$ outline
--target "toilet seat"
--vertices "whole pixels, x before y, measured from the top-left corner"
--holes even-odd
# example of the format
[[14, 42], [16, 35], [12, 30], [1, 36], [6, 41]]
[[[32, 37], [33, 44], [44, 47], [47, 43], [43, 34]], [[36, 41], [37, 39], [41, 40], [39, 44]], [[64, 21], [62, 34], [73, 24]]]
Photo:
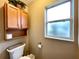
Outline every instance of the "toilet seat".
[[24, 56], [19, 59], [31, 59], [31, 58], [27, 56]]

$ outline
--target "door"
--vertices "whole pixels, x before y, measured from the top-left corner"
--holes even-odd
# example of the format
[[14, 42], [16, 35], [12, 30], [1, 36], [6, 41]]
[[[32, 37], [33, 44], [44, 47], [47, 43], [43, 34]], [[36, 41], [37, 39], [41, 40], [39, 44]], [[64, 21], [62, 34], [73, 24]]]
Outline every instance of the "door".
[[8, 12], [7, 10], [8, 15], [7, 13], [8, 17], [7, 21], [8, 25], [8, 28], [18, 28], [19, 27], [19, 23], [18, 18], [19, 20], [19, 15], [18, 8], [8, 5], [8, 10], [7, 8]]
[[24, 29], [28, 28], [28, 21], [27, 23], [28, 19], [28, 14], [26, 12], [22, 11], [21, 12], [21, 25], [22, 29]]

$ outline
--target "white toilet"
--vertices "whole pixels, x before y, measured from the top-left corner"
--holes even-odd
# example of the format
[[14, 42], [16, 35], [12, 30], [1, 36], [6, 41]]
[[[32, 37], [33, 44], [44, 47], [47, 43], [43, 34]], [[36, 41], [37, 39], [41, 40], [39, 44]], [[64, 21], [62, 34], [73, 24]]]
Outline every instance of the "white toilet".
[[25, 45], [26, 44], [21, 43], [19, 44], [17, 44], [8, 48], [7, 51], [9, 52], [10, 58], [11, 59], [33, 59], [29, 57], [31, 55], [27, 56], [23, 56], [23, 52]]

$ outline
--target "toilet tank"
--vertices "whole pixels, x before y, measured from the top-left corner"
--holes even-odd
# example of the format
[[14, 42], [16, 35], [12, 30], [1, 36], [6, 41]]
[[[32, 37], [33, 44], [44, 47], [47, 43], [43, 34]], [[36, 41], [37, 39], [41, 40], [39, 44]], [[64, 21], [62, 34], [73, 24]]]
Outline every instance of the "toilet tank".
[[14, 45], [8, 48], [7, 51], [9, 52], [10, 58], [11, 59], [20, 59], [18, 58], [22, 57], [25, 44], [24, 43], [21, 43]]

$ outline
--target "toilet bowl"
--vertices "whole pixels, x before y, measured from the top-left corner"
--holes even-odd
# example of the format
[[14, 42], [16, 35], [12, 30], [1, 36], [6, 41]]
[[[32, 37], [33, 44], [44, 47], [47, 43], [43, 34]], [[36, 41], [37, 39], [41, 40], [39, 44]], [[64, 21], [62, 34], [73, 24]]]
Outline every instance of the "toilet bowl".
[[28, 57], [26, 57], [28, 56], [24, 56], [18, 59], [32, 59]]
[[8, 53], [9, 51], [10, 59], [32, 59], [33, 57], [32, 58], [33, 55], [32, 54], [27, 56], [23, 56], [23, 53], [25, 45], [24, 43], [21, 43], [14, 45], [8, 48], [7, 49]]

